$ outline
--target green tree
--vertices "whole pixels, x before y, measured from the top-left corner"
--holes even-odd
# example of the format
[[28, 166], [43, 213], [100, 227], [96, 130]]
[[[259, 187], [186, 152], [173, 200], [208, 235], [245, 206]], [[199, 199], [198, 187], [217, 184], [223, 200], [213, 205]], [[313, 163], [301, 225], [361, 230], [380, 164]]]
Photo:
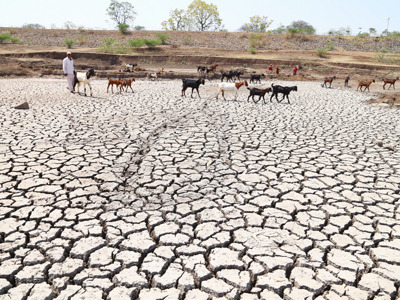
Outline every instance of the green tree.
[[287, 26], [289, 32], [293, 32], [295, 31], [298, 33], [313, 34], [315, 33], [315, 29], [313, 26], [306, 22], [301, 20], [297, 21], [293, 21], [289, 26]]
[[135, 19], [136, 12], [134, 11], [134, 7], [131, 3], [127, 2], [120, 2], [116, 0], [111, 0], [111, 2], [108, 8], [107, 9], [107, 13], [111, 19], [112, 21], [116, 23], [116, 27], [120, 29], [122, 31], [120, 32], [124, 32], [129, 28], [129, 24], [133, 23]]
[[257, 16], [250, 17], [250, 21], [249, 23], [245, 23], [240, 29], [241, 31], [248, 32], [254, 32], [263, 33], [267, 31], [268, 27], [272, 24], [273, 20], [268, 20], [268, 16], [261, 16], [255, 15]]
[[163, 29], [166, 30], [170, 30], [174, 31], [179, 30], [181, 31], [186, 30], [190, 30], [190, 21], [187, 15], [185, 10], [181, 9], [176, 9], [170, 12], [170, 17], [167, 21], [163, 21], [161, 24]]
[[222, 25], [222, 20], [219, 16], [219, 14], [217, 6], [213, 4], [208, 4], [204, 1], [200, 0], [194, 0], [189, 6], [187, 10], [187, 15], [190, 21], [190, 24], [196, 29], [200, 31], [216, 31], [224, 27]]

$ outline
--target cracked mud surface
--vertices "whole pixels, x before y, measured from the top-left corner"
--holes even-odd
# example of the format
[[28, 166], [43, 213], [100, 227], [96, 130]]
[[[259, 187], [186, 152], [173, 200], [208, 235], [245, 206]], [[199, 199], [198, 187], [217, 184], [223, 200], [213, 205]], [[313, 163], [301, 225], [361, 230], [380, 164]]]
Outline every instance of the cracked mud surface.
[[[135, 82], [134, 93], [106, 94], [106, 81], [94, 81], [94, 98], [67, 94], [65, 79], [0, 79], [0, 299], [311, 299], [399, 299], [400, 267], [400, 127], [399, 111], [365, 105], [371, 95], [342, 89], [322, 89], [319, 83], [297, 82], [299, 92], [291, 94], [291, 105], [280, 103], [255, 104], [247, 101], [247, 90], [240, 90], [238, 101], [215, 100], [215, 85], [209, 82], [200, 87], [201, 98], [180, 98], [181, 81]], [[16, 110], [12, 108], [25, 101], [29, 102], [30, 110]]]

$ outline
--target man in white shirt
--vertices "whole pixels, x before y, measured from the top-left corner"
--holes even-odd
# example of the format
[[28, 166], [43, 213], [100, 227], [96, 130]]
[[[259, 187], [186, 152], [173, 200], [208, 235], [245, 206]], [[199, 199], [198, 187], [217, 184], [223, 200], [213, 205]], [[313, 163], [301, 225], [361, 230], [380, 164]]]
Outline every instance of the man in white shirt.
[[67, 76], [68, 88], [69, 89], [71, 93], [74, 93], [73, 89], [74, 81], [74, 68], [73, 61], [72, 57], [71, 52], [67, 52], [67, 56], [63, 61], [63, 71], [65, 76]]

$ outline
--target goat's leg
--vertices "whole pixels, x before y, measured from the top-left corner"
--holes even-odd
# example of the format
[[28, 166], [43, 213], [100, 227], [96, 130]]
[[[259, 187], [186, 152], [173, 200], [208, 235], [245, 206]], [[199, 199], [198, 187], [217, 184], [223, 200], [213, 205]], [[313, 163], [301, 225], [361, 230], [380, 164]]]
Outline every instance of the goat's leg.
[[108, 94], [110, 84], [110, 82], [107, 87], [107, 92]]
[[222, 95], [224, 100], [226, 100], [224, 96], [224, 90], [222, 90]]
[[199, 93], [199, 89], [197, 88], [196, 88], [198, 96], [200, 97], [198, 98], [201, 98]]
[[192, 98], [193, 98], [193, 94], [194, 88], [192, 86], [191, 97]]
[[384, 91], [385, 89], [386, 83], [384, 83], [383, 88]]
[[90, 94], [91, 98], [93, 96], [91, 84], [89, 82]]
[[185, 93], [186, 89], [186, 87], [182, 88], [182, 90], [181, 97], [185, 96], [186, 97]]

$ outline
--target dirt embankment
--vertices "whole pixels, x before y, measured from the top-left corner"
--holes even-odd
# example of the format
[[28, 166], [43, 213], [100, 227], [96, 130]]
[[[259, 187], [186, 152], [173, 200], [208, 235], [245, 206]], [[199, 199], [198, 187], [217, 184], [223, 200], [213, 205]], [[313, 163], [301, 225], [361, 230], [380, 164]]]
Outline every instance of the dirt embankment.
[[[377, 52], [384, 48], [390, 52], [400, 47], [400, 39], [394, 40], [370, 38], [364, 39], [353, 37], [338, 38], [323, 36], [306, 36], [291, 38], [286, 35], [264, 34], [262, 38], [263, 44], [254, 55], [249, 53], [249, 33], [207, 32], [167, 32], [170, 37], [167, 44], [153, 49], [144, 48], [136, 49], [129, 48], [124, 54], [101, 53], [98, 48], [107, 37], [124, 44], [129, 40], [142, 37], [153, 38], [159, 32], [149, 31], [135, 31], [123, 36], [117, 31], [71, 30], [45, 30], [0, 28], [0, 32], [8, 32], [21, 39], [21, 44], [0, 44], [0, 77], [27, 77], [62, 76], [61, 62], [66, 53], [65, 39], [75, 39], [76, 43], [72, 50], [76, 69], [81, 70], [90, 67], [95, 68], [97, 77], [104, 78], [111, 76], [145, 78], [147, 74], [161, 68], [166, 69], [162, 77], [167, 79], [202, 76], [196, 72], [198, 65], [218, 64], [217, 74], [209, 79], [218, 79], [220, 70], [240, 69], [246, 78], [255, 73], [266, 73], [266, 79], [295, 80], [320, 80], [326, 76], [336, 76], [335, 85], [341, 85], [344, 78], [350, 75], [352, 87], [357, 87], [358, 81], [375, 79], [376, 83], [372, 87], [372, 91], [382, 93], [381, 103], [396, 104], [400, 97], [395, 90], [383, 91], [381, 84], [383, 78], [395, 78], [400, 75], [399, 54], [388, 53], [394, 60], [390, 63], [377, 59]], [[127, 62], [137, 65], [134, 73], [119, 72]], [[325, 48], [328, 44], [332, 49], [323, 58], [317, 55], [316, 49]], [[269, 63], [279, 67], [281, 71], [279, 75], [267, 70]], [[292, 68], [299, 65], [299, 76], [292, 77]]]

